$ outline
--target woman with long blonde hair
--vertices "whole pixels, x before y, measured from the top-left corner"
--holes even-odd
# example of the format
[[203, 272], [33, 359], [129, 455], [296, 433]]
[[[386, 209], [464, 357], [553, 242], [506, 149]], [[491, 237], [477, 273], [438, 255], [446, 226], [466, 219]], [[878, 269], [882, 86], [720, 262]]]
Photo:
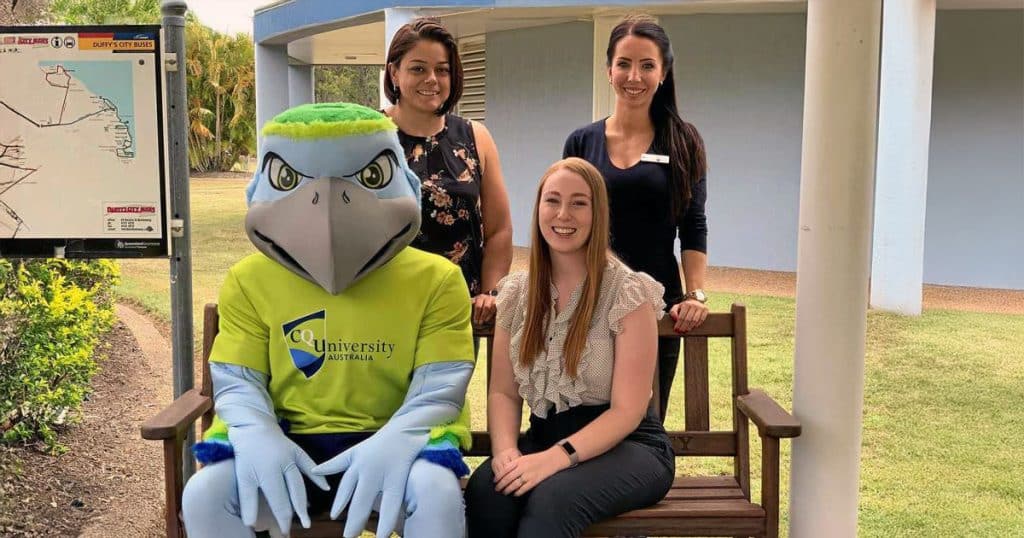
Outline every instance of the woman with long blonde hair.
[[[488, 404], [492, 456], [475, 471], [466, 490], [468, 536], [576, 537], [593, 522], [658, 502], [670, 489], [674, 475], [674, 458], [669, 439], [649, 404], [657, 350], [657, 320], [663, 314], [663, 287], [646, 274], [632, 271], [608, 251], [608, 198], [603, 177], [590, 163], [576, 157], [553, 163], [539, 182], [533, 219], [529, 272], [516, 272], [498, 284], [497, 317]], [[522, 442], [519, 438], [523, 401], [530, 406], [530, 428]]]

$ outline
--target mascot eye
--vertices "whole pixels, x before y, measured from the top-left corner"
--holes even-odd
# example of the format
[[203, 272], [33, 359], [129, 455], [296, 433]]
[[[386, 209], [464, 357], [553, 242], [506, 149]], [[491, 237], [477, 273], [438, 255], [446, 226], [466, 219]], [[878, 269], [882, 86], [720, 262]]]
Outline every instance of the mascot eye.
[[390, 152], [385, 152], [380, 155], [372, 162], [356, 174], [357, 178], [362, 185], [369, 189], [376, 190], [386, 187], [391, 181], [394, 174], [394, 166]]
[[297, 187], [301, 181], [306, 176], [298, 172], [275, 154], [268, 154], [264, 169], [271, 185], [276, 189], [282, 191], [290, 191]]

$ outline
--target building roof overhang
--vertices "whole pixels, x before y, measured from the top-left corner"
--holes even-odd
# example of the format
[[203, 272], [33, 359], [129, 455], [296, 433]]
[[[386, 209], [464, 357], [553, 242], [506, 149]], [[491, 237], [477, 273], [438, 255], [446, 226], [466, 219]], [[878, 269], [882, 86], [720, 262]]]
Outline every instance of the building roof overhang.
[[[455, 36], [466, 37], [493, 32], [578, 21], [590, 21], [603, 16], [616, 16], [633, 11], [641, 11], [657, 16], [709, 13], [779, 13], [802, 12], [806, 10], [806, 0], [619, 0], [613, 4], [591, 0], [370, 0], [350, 1], [316, 0], [279, 0], [256, 10], [254, 16], [254, 41], [266, 45], [286, 45], [293, 64], [384, 64], [385, 9], [408, 8], [420, 14], [440, 17]], [[1024, 9], [1024, 0], [938, 0], [939, 9]]]

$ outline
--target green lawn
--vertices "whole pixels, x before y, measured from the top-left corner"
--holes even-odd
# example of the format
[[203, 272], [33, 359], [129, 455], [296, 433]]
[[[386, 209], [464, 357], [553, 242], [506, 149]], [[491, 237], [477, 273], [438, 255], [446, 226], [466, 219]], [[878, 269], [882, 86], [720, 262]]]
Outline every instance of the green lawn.
[[[861, 474], [860, 535], [875, 537], [991, 537], [1024, 536], [1024, 350], [1024, 316], [937, 311], [927, 311], [919, 319], [869, 312]], [[215, 300], [222, 278], [232, 264], [253, 250], [243, 231], [245, 181], [229, 180], [192, 181], [192, 228], [195, 314], [199, 331], [202, 305]], [[791, 407], [795, 301], [785, 298], [716, 294], [711, 301], [713, 311], [726, 311], [733, 301], [746, 303], [748, 309], [750, 386], [763, 388], [787, 408]], [[123, 281], [119, 293], [169, 321], [168, 261], [122, 261]], [[729, 428], [728, 349], [726, 341], [711, 344], [712, 427]], [[711, 461], [683, 460], [679, 472], [729, 472], [732, 468], [724, 458]], [[469, 391], [473, 408], [482, 409], [485, 401], [482, 362]], [[783, 443], [783, 511], [788, 503], [789, 442]], [[760, 451], [757, 441], [751, 456], [755, 500], [759, 495]], [[681, 390], [675, 390], [672, 404], [677, 416], [670, 419], [669, 426], [681, 428]], [[474, 413], [474, 428], [483, 429], [484, 413]]]
[[[191, 181], [191, 226], [194, 312], [197, 332], [201, 330], [202, 308], [204, 304], [216, 301], [219, 288], [229, 268], [247, 254], [256, 251], [248, 239], [242, 226], [246, 209], [244, 195], [246, 180], [209, 179]], [[123, 276], [118, 292], [164, 319], [170, 321], [169, 282], [169, 262], [165, 260], [123, 260], [121, 264]]]

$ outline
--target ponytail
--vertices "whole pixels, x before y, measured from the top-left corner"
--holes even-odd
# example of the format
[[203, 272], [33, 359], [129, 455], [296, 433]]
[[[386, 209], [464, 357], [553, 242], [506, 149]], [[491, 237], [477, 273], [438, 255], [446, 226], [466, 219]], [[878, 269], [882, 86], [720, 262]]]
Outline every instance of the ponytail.
[[670, 156], [670, 188], [672, 217], [678, 222], [686, 211], [697, 184], [705, 178], [707, 167], [705, 146], [702, 138], [694, 126], [680, 117], [676, 103], [672, 68], [668, 67], [668, 75], [655, 93], [650, 109], [650, 114], [655, 130], [655, 147]]

